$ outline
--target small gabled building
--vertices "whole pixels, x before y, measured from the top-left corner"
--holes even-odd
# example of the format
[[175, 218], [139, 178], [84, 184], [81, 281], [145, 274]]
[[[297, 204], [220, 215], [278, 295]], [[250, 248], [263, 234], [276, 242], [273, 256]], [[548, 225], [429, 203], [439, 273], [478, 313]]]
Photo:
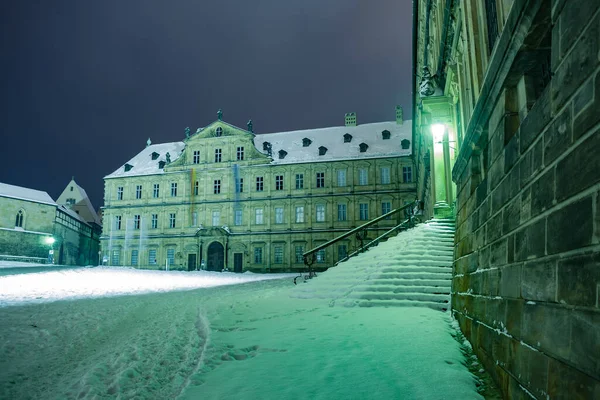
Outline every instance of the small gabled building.
[[[410, 148], [402, 145], [403, 141], [411, 141], [411, 122], [400, 119], [395, 121], [356, 125], [356, 113], [350, 113], [344, 126], [262, 134], [254, 134], [251, 120], [245, 130], [219, 119], [193, 133], [187, 128], [184, 140], [160, 144], [147, 143], [145, 148], [105, 178], [105, 196], [102, 250], [108, 265], [130, 265], [142, 267], [196, 269], [244, 271], [290, 271], [304, 268], [302, 253], [376, 217], [416, 199]], [[355, 248], [353, 238], [317, 255], [316, 267], [328, 267]], [[389, 220], [379, 224], [380, 231], [393, 225], [395, 221]]]

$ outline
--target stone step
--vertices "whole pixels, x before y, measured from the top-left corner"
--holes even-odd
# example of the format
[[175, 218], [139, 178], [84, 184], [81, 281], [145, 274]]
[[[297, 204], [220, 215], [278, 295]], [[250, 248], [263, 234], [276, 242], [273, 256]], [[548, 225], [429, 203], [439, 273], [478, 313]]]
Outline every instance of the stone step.
[[450, 294], [419, 293], [409, 292], [396, 293], [364, 292], [353, 291], [345, 297], [349, 298], [353, 298], [365, 300], [377, 300], [381, 301], [390, 300], [400, 300], [421, 301], [442, 303], [446, 304], [450, 302]]
[[425, 293], [440, 294], [449, 295], [451, 291], [450, 287], [420, 286], [396, 286], [390, 285], [380, 284], [378, 285], [357, 285], [352, 288], [353, 291], [378, 293], [382, 292], [387, 293]]
[[442, 303], [427, 301], [396, 300], [356, 300], [355, 306], [364, 307], [425, 307], [430, 308], [441, 311], [447, 311], [450, 307], [450, 303]]

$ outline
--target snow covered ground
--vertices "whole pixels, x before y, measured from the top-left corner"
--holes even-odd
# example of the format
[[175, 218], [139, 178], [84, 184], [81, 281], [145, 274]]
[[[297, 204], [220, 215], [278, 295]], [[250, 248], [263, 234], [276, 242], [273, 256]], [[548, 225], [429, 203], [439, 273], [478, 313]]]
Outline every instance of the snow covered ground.
[[[395, 242], [404, 240], [402, 234], [397, 237], [308, 282], [293, 286], [292, 275], [270, 275], [194, 272], [168, 272], [106, 267], [55, 269], [19, 274], [0, 276], [0, 399], [40, 398], [209, 399], [480, 399], [475, 379], [466, 366], [477, 362], [467, 358], [449, 313], [421, 307], [363, 307], [352, 299], [353, 288], [373, 280], [377, 273], [360, 273], [359, 264], [387, 268], [381, 260], [391, 260]], [[350, 275], [339, 270], [346, 267], [354, 269]]]

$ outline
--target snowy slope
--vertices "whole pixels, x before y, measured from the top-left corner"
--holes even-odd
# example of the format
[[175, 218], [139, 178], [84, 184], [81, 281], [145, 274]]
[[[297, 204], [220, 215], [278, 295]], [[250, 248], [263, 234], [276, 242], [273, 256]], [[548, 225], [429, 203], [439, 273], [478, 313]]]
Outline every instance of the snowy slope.
[[451, 220], [435, 219], [404, 232], [339, 265], [300, 285], [293, 295], [299, 298], [323, 298], [330, 299], [332, 305], [371, 307], [378, 306], [407, 306], [428, 307], [444, 311], [449, 308], [453, 258], [454, 224]]

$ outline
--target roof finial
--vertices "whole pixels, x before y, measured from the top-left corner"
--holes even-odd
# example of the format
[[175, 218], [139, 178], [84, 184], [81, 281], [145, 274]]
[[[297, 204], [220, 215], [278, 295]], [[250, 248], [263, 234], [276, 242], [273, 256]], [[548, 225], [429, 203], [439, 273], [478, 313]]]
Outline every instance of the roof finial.
[[253, 133], [253, 123], [251, 119], [247, 122], [248, 131]]
[[187, 127], [185, 129], [185, 134], [186, 138], [189, 138], [190, 134], [190, 129], [191, 128]]
[[220, 121], [222, 120], [222, 116], [223, 114], [221, 109], [219, 109], [217, 113], [218, 119]]
[[150, 138], [148, 138], [147, 143], [146, 141], [147, 147], [151, 145], [151, 143], [152, 143]]
[[72, 176], [72, 181], [74, 181], [74, 176]]

